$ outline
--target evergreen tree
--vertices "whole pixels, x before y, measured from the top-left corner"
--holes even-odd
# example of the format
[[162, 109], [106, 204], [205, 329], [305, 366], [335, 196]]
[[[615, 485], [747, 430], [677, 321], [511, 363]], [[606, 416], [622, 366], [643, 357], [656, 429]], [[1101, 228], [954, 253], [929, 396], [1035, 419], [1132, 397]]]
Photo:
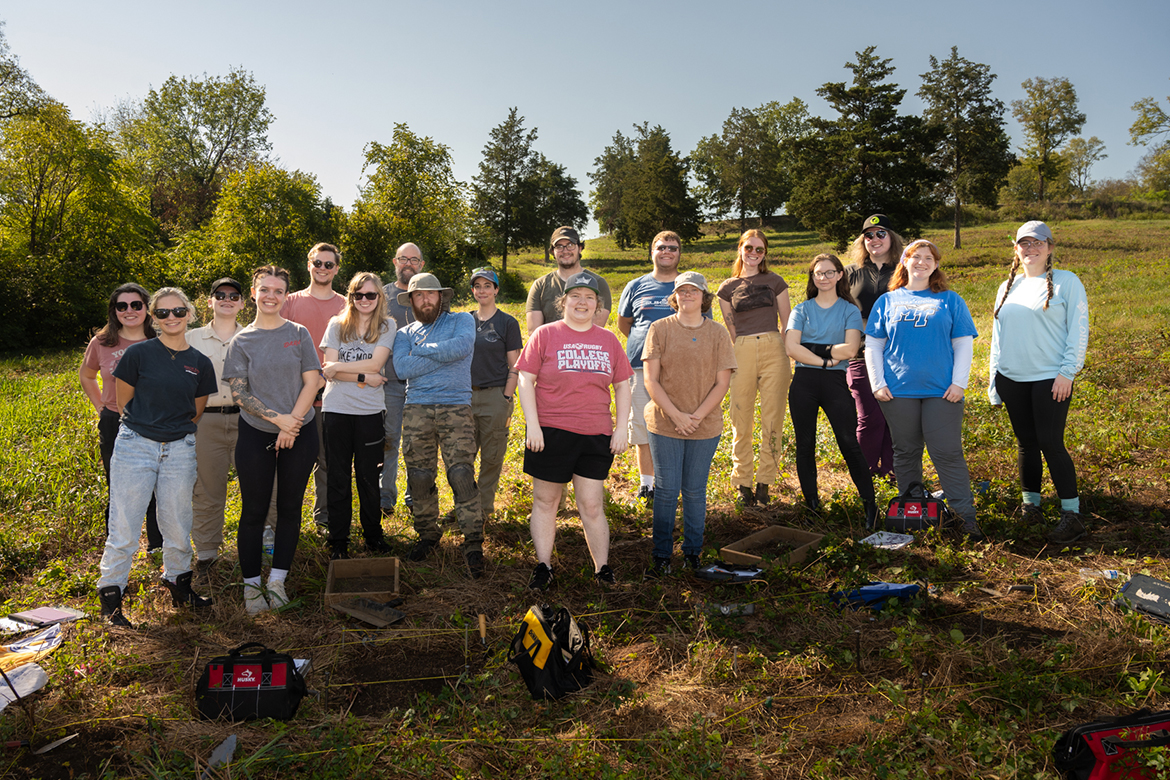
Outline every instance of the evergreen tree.
[[526, 180], [531, 177], [537, 160], [532, 145], [537, 136], [537, 130], [524, 131], [524, 117], [518, 115], [518, 109], [514, 107], [509, 110], [508, 118], [490, 132], [491, 141], [484, 147], [478, 175], [473, 179], [474, 209], [479, 220], [488, 230], [502, 252], [502, 271], [507, 272], [508, 247], [519, 247], [523, 242], [526, 216], [523, 212], [522, 192]]
[[777, 174], [780, 162], [780, 145], [752, 109], [734, 109], [723, 125], [722, 135], [711, 135], [700, 140], [691, 156], [695, 174], [701, 185], [698, 192], [699, 201], [719, 220], [731, 212], [737, 215], [741, 230], [746, 228], [747, 215], [754, 212], [761, 220], [777, 211], [788, 197]]
[[570, 176], [564, 166], [551, 162], [542, 154], [537, 153], [530, 175], [522, 183], [520, 201], [520, 212], [523, 219], [522, 232], [517, 238], [520, 245], [532, 247], [542, 245], [548, 262], [548, 238], [558, 226], [568, 225], [581, 229], [588, 221], [588, 211], [574, 177]]

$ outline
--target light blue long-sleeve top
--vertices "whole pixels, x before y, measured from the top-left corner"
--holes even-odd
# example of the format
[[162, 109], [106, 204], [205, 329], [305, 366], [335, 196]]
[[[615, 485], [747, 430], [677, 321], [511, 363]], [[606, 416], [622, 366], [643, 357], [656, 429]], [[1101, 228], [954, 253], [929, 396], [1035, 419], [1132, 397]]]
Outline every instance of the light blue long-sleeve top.
[[443, 312], [432, 324], [415, 322], [397, 331], [394, 344], [393, 365], [398, 378], [406, 381], [406, 405], [471, 405], [471, 368], [475, 338], [475, 324], [471, 314]]
[[[988, 396], [992, 404], [1002, 403], [995, 386], [997, 372], [1017, 382], [1033, 382], [1055, 378], [1058, 374], [1073, 380], [1084, 365], [1089, 335], [1089, 314], [1087, 297], [1083, 284], [1073, 272], [1055, 268], [1053, 272], [1053, 296], [1046, 311], [1044, 305], [1047, 294], [1047, 281], [1044, 275], [1030, 279], [1018, 274], [993, 326], [989, 370]], [[1000, 287], [995, 298], [995, 307], [1003, 300], [1007, 284], [1006, 280]]]

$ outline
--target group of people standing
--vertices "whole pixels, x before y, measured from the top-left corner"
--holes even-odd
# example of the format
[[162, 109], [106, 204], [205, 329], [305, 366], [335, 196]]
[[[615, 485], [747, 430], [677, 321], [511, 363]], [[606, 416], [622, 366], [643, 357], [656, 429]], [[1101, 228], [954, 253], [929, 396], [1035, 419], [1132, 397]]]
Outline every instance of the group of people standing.
[[[557, 507], [571, 482], [598, 583], [613, 584], [603, 486], [615, 456], [634, 444], [640, 476], [639, 497], [654, 509], [651, 576], [670, 572], [679, 499], [683, 510], [682, 556], [688, 568], [699, 568], [705, 525], [707, 480], [723, 428], [722, 402], [730, 392], [734, 484], [745, 507], [766, 503], [779, 471], [785, 396], [792, 417], [799, 483], [807, 508], [817, 511], [816, 417], [823, 408], [871, 526], [878, 516], [872, 477], [895, 478], [902, 489], [922, 479], [922, 450], [928, 448], [949, 504], [970, 537], [981, 540], [961, 439], [962, 411], [977, 330], [964, 301], [948, 287], [939, 249], [927, 240], [905, 243], [880, 213], [866, 219], [847, 266], [829, 253], [809, 263], [804, 301], [792, 308], [786, 282], [767, 267], [768, 241], [758, 229], [741, 235], [731, 276], [714, 291], [698, 272], [679, 270], [683, 242], [668, 230], [651, 241], [652, 271], [625, 286], [616, 309], [626, 348], [605, 328], [613, 301], [604, 278], [581, 267], [583, 243], [574, 228], [559, 227], [549, 243], [557, 267], [531, 285], [525, 345], [517, 321], [496, 307], [500, 279], [489, 266], [472, 271], [475, 312], [450, 312], [453, 291], [427, 272], [416, 244], [399, 246], [389, 285], [370, 272], [355, 273], [344, 296], [332, 290], [342, 253], [324, 242], [309, 252], [310, 287], [290, 294], [288, 271], [271, 265], [255, 269], [249, 289], [229, 277], [212, 283], [209, 324], [188, 331], [196, 312], [182, 290], [122, 285], [110, 297], [107, 323], [91, 340], [80, 369], [81, 384], [99, 414], [101, 450], [110, 490], [106, 541], [98, 587], [103, 614], [112, 624], [129, 626], [121, 604], [145, 517], [149, 549], [162, 549], [163, 581], [176, 605], [210, 606], [193, 588], [192, 539], [196, 570], [210, 571], [222, 542], [229, 466], [239, 474], [242, 507], [237, 542], [246, 611], [254, 615], [289, 603], [285, 582], [299, 540], [302, 503], [310, 474], [316, 473], [315, 521], [325, 530], [333, 559], [349, 557], [353, 477], [365, 547], [378, 555], [389, 551], [380, 516], [395, 511], [400, 443], [417, 540], [408, 559], [427, 559], [441, 539], [436, 478], [441, 452], [470, 577], [484, 575], [483, 522], [493, 511], [516, 393], [526, 422], [524, 470], [534, 480], [530, 528], [537, 560], [529, 585], [540, 591], [552, 584]], [[1074, 273], [1053, 268], [1053, 236], [1046, 224], [1030, 221], [1017, 231], [1012, 271], [995, 298], [989, 397], [1006, 405], [1017, 440], [1025, 519], [1040, 523], [1041, 457], [1047, 462], [1061, 502], [1061, 517], [1048, 539], [1064, 545], [1083, 536], [1073, 465], [1062, 440], [1074, 380], [1084, 361], [1089, 329], [1085, 291]], [[249, 296], [256, 308], [251, 325], [237, 323]], [[268, 581], [262, 580], [266, 537], [272, 541]], [[710, 316], [717, 299], [725, 326]], [[752, 441], [757, 408], [762, 440]]]

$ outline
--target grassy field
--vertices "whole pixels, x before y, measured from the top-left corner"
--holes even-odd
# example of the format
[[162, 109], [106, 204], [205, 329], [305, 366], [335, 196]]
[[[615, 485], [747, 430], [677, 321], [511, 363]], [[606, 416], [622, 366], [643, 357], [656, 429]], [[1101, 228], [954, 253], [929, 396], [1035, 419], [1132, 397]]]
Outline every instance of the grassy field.
[[[280, 614], [245, 617], [234, 544], [239, 494], [231, 487], [225, 557], [211, 589], [217, 603], [204, 618], [175, 610], [157, 583], [158, 565], [144, 553], [135, 560], [130, 613], [136, 631], [111, 630], [98, 620], [70, 624], [63, 647], [40, 662], [51, 678], [44, 691], [0, 714], [0, 738], [41, 744], [78, 731], [79, 738], [37, 760], [21, 749], [0, 753], [0, 777], [193, 777], [222, 738], [237, 733], [241, 745], [226, 777], [535, 777], [1024, 778], [1053, 776], [1050, 748], [1062, 729], [1101, 715], [1167, 707], [1170, 630], [1109, 606], [1117, 582], [1081, 578], [1079, 569], [1116, 569], [1170, 579], [1163, 553], [1170, 548], [1170, 390], [1170, 220], [1055, 223], [1059, 264], [1079, 274], [1089, 293], [1092, 329], [1088, 361], [1075, 390], [1068, 437], [1092, 534], [1067, 550], [1046, 546], [1042, 530], [1019, 523], [1014, 441], [1004, 412], [988, 406], [985, 393], [992, 296], [1008, 270], [1013, 224], [965, 229], [963, 251], [949, 250], [949, 230], [927, 232], [944, 250], [944, 267], [979, 327], [965, 426], [965, 446], [974, 481], [987, 483], [977, 502], [987, 544], [930, 534], [900, 553], [859, 546], [861, 508], [823, 418], [818, 455], [824, 517], [801, 512], [790, 441], [771, 505], [742, 511], [732, 502], [729, 430], [713, 462], [705, 556], [767, 524], [823, 531], [823, 546], [800, 567], [772, 566], [763, 582], [736, 587], [705, 584], [680, 573], [661, 581], [641, 581], [649, 555], [650, 511], [634, 501], [638, 477], [632, 453], [618, 458], [607, 486], [617, 589], [596, 587], [578, 522], [571, 511], [558, 522], [557, 587], [545, 598], [568, 607], [590, 630], [602, 672], [586, 691], [557, 703], [533, 703], [506, 654], [518, 622], [534, 598], [525, 587], [534, 562], [527, 522], [532, 493], [520, 469], [523, 425], [514, 425], [495, 515], [487, 524], [488, 577], [466, 580], [456, 533], [428, 563], [404, 565], [402, 591], [408, 620], [378, 631], [322, 607], [328, 552], [307, 515], [290, 582], [294, 603]], [[104, 490], [94, 416], [77, 386], [81, 345], [70, 353], [4, 358], [0, 368], [0, 590], [4, 614], [48, 602], [98, 612], [94, 587], [102, 543]], [[207, 659], [249, 639], [313, 660], [309, 696], [293, 721], [228, 724], [198, 720], [193, 703], [194, 682]], [[930, 596], [875, 614], [836, 611], [826, 594], [870, 579], [931, 584]], [[802, 300], [806, 263], [825, 247], [808, 231], [771, 233], [770, 262]], [[649, 268], [645, 249], [621, 251], [602, 238], [587, 243], [585, 264], [606, 276], [614, 293]], [[718, 282], [729, 275], [736, 239], [711, 236], [687, 248], [681, 265]], [[399, 556], [414, 542], [409, 517], [402, 508], [385, 526]], [[527, 280], [547, 271], [541, 252], [508, 259]], [[717, 606], [751, 604], [755, 614], [724, 616]], [[474, 628], [479, 613], [488, 619], [486, 648]], [[1045, 513], [1054, 521], [1057, 509], [1047, 482]], [[523, 323], [522, 302], [504, 306]]]

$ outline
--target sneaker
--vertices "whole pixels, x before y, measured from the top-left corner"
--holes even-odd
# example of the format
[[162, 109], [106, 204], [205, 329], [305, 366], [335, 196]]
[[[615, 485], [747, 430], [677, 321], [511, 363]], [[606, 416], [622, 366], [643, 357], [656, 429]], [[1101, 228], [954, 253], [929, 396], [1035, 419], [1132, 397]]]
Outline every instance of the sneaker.
[[1060, 519], [1056, 526], [1048, 533], [1047, 538], [1050, 543], [1061, 545], [1067, 545], [1080, 539], [1087, 533], [1079, 513], [1067, 511], [1061, 511]]
[[529, 584], [529, 589], [537, 591], [543, 591], [550, 587], [553, 582], [554, 578], [553, 570], [544, 563], [538, 563], [534, 569]]
[[654, 490], [652, 487], [643, 485], [640, 488], [637, 499], [644, 502], [646, 506], [652, 508], [654, 499]]
[[366, 547], [368, 552], [384, 555], [390, 553], [392, 549], [388, 542], [387, 542], [384, 537], [376, 539], [372, 542], [368, 540], [366, 542]]
[[616, 579], [614, 573], [608, 564], [604, 564], [595, 574], [595, 577], [598, 583], [605, 587], [616, 585]]
[[962, 520], [962, 533], [966, 535], [971, 542], [980, 542], [985, 540], [985, 536], [974, 518], [967, 518]]
[[762, 483], [757, 483], [756, 486], [754, 496], [756, 503], [760, 505], [767, 505], [769, 502], [769, 486]]
[[267, 588], [267, 600], [271, 609], [278, 610], [285, 606], [290, 602], [286, 592], [284, 581], [283, 581], [269, 582]]
[[440, 541], [420, 538], [411, 550], [408, 556], [409, 561], [414, 562], [419, 562], [425, 560], [438, 545]]
[[689, 554], [684, 556], [686, 568], [693, 573], [697, 571], [701, 568], [700, 556], [696, 554]]
[[1039, 506], [1026, 503], [1021, 505], [1022, 522], [1031, 525], [1039, 525], [1044, 523], [1043, 512]]
[[472, 579], [481, 579], [484, 573], [484, 558], [481, 551], [472, 551], [465, 554], [465, 559], [468, 567], [469, 573]]
[[652, 557], [651, 565], [646, 573], [649, 578], [655, 579], [665, 577], [671, 573], [671, 561], [666, 558]]
[[269, 610], [270, 606], [261, 587], [247, 583], [244, 586], [245, 605], [246, 613], [253, 616]]
[[755, 495], [749, 487], [745, 486], [739, 486], [738, 489], [740, 496], [740, 501], [744, 507], [751, 507], [756, 505], [756, 500]]

